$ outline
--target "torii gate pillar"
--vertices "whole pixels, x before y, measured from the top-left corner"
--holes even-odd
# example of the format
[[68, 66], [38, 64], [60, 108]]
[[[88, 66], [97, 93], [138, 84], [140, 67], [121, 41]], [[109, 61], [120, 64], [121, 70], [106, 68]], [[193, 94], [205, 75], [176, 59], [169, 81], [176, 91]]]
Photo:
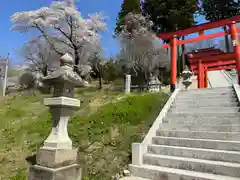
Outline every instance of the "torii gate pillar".
[[231, 37], [232, 39], [233, 48], [235, 56], [236, 62], [236, 67], [238, 78], [238, 83], [240, 86], [240, 47], [239, 43], [238, 32], [237, 28], [236, 23], [237, 22], [233, 21], [230, 26]]
[[208, 88], [208, 71], [209, 70], [205, 69], [205, 74], [204, 72], [205, 78], [205, 88]]
[[198, 88], [204, 88], [205, 84], [204, 77], [205, 73], [204, 75], [204, 68], [201, 60], [199, 60], [198, 63]]
[[171, 41], [171, 92], [174, 92], [176, 88], [177, 74], [177, 47], [178, 41], [176, 36], [174, 35]]

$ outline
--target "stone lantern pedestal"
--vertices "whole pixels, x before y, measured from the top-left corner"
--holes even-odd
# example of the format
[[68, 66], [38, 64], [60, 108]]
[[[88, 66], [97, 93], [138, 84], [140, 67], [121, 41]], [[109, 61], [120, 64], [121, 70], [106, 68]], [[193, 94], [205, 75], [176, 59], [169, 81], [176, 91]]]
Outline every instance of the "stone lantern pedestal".
[[74, 109], [79, 108], [80, 106], [80, 101], [73, 98], [74, 92], [74, 87], [83, 85], [83, 81], [78, 75], [73, 72], [73, 61], [72, 57], [67, 54], [61, 58], [61, 67], [43, 80], [43, 82], [54, 86], [54, 95], [52, 98], [48, 98], [44, 99], [44, 104], [50, 108], [50, 112], [52, 116], [52, 129], [50, 134], [44, 142], [44, 146], [40, 148], [36, 155], [36, 164], [31, 166], [29, 169], [28, 180], [81, 180], [81, 169], [77, 163], [77, 154], [78, 150], [72, 147], [72, 142], [68, 135], [68, 131], [67, 126]]

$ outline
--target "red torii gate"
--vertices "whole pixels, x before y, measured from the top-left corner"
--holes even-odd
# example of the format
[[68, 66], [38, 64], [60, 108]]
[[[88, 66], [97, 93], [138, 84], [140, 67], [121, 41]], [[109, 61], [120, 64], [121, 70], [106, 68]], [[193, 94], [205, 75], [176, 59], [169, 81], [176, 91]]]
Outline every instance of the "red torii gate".
[[229, 69], [236, 68], [236, 62], [235, 57], [233, 53], [225, 53], [219, 49], [209, 48], [205, 49], [197, 50], [196, 52], [192, 52], [186, 53], [190, 66], [191, 71], [198, 75], [198, 88], [207, 88], [208, 86], [208, 71], [220, 70], [225, 69]]
[[[240, 16], [236, 16], [231, 18], [220, 20], [215, 22], [211, 22], [199, 25], [194, 26], [190, 28], [182, 30], [179, 30], [175, 32], [165, 33], [158, 34], [157, 37], [161, 38], [163, 40], [170, 40], [170, 44], [163, 44], [163, 48], [171, 48], [171, 69], [172, 67], [171, 74], [171, 92], [172, 92], [176, 89], [177, 69], [177, 46], [184, 44], [196, 42], [204, 40], [206, 40], [223, 36], [227, 35], [225, 34], [231, 35], [233, 47], [234, 47], [234, 52], [233, 54], [234, 58], [230, 60], [235, 60], [236, 64], [236, 69], [238, 73], [238, 82], [240, 85], [240, 46], [238, 40], [238, 32], [240, 32], [240, 28], [237, 28], [237, 23], [240, 22]], [[221, 32], [205, 35], [204, 32], [206, 30], [222, 27], [223, 26], [227, 26], [230, 28], [225, 31], [226, 32]], [[184, 40], [178, 40], [177, 38], [191, 34], [198, 32], [198, 37], [196, 37]]]

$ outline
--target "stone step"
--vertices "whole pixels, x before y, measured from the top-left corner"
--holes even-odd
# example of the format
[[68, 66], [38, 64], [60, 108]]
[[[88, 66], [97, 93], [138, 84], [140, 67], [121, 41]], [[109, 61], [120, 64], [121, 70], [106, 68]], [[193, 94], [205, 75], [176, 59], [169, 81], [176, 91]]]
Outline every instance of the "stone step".
[[236, 163], [224, 162], [218, 161], [214, 161], [199, 159], [181, 157], [167, 156], [163, 155], [149, 154], [145, 154], [143, 158], [144, 164], [154, 165], [163, 167], [167, 167], [179, 169], [189, 170], [193, 171], [209, 173], [222, 175], [227, 176], [239, 177], [240, 179], [240, 164]]
[[209, 149], [194, 148], [184, 147], [171, 146], [159, 145], [151, 145], [149, 146], [148, 147], [148, 153], [151, 154], [157, 154], [171, 156], [176, 156], [190, 158], [204, 159], [207, 160], [220, 161], [227, 162], [240, 163], [240, 152], [234, 151], [215, 150]]
[[208, 103], [210, 101], [214, 101], [212, 100], [219, 102], [227, 101], [232, 102], [238, 102], [238, 101], [237, 97], [216, 97], [212, 98], [208, 97], [203, 97], [201, 98], [187, 98], [177, 99], [176, 97], [175, 102], [176, 103]]
[[151, 179], [142, 178], [134, 176], [130, 176], [128, 177], [124, 177], [119, 180], [149, 180]]
[[179, 114], [171, 113], [167, 113], [167, 117], [169, 118], [180, 117], [187, 118], [185, 117], [196, 118], [203, 118], [207, 117], [212, 118], [216, 117], [219, 118], [224, 118], [222, 117], [227, 118], [225, 117], [230, 118], [240, 118], [240, 114], [239, 112], [237, 113], [224, 113], [218, 112], [220, 113], [213, 113], [206, 115], [205, 114], [205, 113], [200, 114], [184, 113], [177, 113]]
[[203, 139], [185, 138], [167, 137], [159, 136], [153, 137], [152, 144], [159, 145], [175, 146], [188, 147], [196, 148], [209, 149], [225, 150], [230, 151], [240, 151], [240, 141], [231, 141], [221, 140]]
[[236, 96], [236, 95], [235, 91], [231, 90], [229, 91], [224, 91], [220, 92], [222, 91], [215, 93], [217, 92], [209, 92], [205, 93], [207, 92], [201, 93], [196, 93], [198, 94], [194, 93], [178, 93], [178, 97], [186, 97], [184, 98], [192, 97], [196, 97], [211, 96], [226, 96], [224, 95], [229, 96]]
[[[228, 118], [230, 117], [211, 117], [211, 113], [207, 113], [206, 112], [204, 117], [200, 117], [194, 118], [189, 117], [183, 118], [185, 117], [165, 118], [163, 121], [163, 123], [178, 124], [198, 124], [199, 126], [204, 125], [209, 125], [216, 124], [223, 125], [240, 124], [240, 118], [238, 117], [234, 118], [232, 117]], [[191, 113], [194, 115], [201, 114], [199, 113]], [[209, 118], [207, 115], [209, 114]]]
[[200, 107], [202, 108], [194, 107], [196, 108], [192, 107], [191, 108], [183, 107], [178, 107], [172, 108], [168, 111], [170, 112], [177, 113], [186, 113], [184, 112], [189, 113], [187, 112], [194, 113], [212, 113], [216, 112], [215, 113], [219, 112], [224, 113], [235, 113], [240, 112], [240, 107], [234, 106], [236, 107]]
[[208, 93], [215, 92], [213, 93], [219, 92], [223, 92], [223, 91], [225, 92], [232, 91], [234, 90], [232, 86], [228, 86], [230, 87], [222, 87], [212, 88], [196, 89], [191, 89], [186, 91], [184, 90], [183, 90], [178, 93], [184, 94], [186, 94], [197, 93], [195, 94], [200, 93]]
[[214, 113], [208, 113], [207, 115], [204, 113], [200, 113], [196, 114], [192, 113], [181, 113], [175, 114], [177, 113], [169, 113], [171, 112], [167, 113], [167, 115], [165, 119], [167, 118], [168, 119], [173, 119], [178, 118], [176, 119], [182, 118], [184, 119], [189, 118], [194, 119], [199, 118], [203, 119], [208, 118], [235, 118], [240, 119], [240, 115], [239, 111], [238, 113], [220, 113], [222, 112]]
[[204, 103], [191, 102], [193, 103], [180, 102], [178, 102], [174, 103], [171, 107], [173, 108], [180, 107], [190, 108], [195, 107], [201, 108], [202, 107], [225, 107], [238, 106], [239, 104], [239, 102], [229, 101], [210, 101], [204, 104]]
[[184, 170], [171, 168], [158, 166], [144, 165], [138, 166], [134, 165], [130, 165], [129, 168], [130, 170], [133, 175], [141, 177], [146, 178], [153, 180], [240, 180], [240, 178], [232, 177], [228, 176], [224, 176], [206, 173], [197, 172]]
[[179, 94], [176, 98], [176, 100], [195, 99], [209, 98], [210, 99], [220, 99], [235, 98], [237, 97], [235, 93], [223, 93], [215, 94], [211, 93], [213, 94], [205, 93], [207, 94], [197, 95], [192, 95], [186, 96], [188, 95], [183, 95]]
[[172, 137], [189, 138], [209, 139], [225, 140], [236, 141], [240, 140], [240, 133], [236, 132], [219, 132], [195, 131], [185, 131], [175, 130], [177, 131], [171, 130], [164, 131], [160, 130], [157, 130], [157, 136]]
[[184, 124], [168, 123], [164, 123], [160, 125], [160, 129], [164, 131], [165, 130], [178, 130], [195, 131], [206, 131], [223, 132], [240, 132], [240, 124], [229, 124], [225, 125], [219, 124], [200, 124], [202, 125], [196, 124]]
[[220, 96], [221, 94], [224, 95], [236, 95], [236, 92], [233, 90], [228, 90], [226, 91], [210, 91], [196, 92], [198, 93], [192, 92], [187, 92], [189, 93], [184, 92], [180, 92], [178, 93], [178, 97], [192, 97], [190, 96], [195, 97], [210, 96], [210, 95], [215, 96]]

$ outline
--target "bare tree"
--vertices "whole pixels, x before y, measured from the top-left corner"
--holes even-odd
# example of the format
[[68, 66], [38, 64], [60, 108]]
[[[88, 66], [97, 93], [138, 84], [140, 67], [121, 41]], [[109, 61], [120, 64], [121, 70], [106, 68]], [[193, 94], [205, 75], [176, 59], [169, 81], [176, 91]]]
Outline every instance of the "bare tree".
[[118, 58], [122, 60], [129, 69], [133, 69], [136, 75], [143, 74], [146, 82], [150, 74], [158, 68], [158, 67], [166, 65], [168, 57], [164, 50], [156, 48], [156, 42], [157, 40], [154, 33], [150, 31], [152, 24], [148, 19], [148, 17], [144, 17], [138, 14], [129, 13], [125, 18], [125, 25], [123, 30], [119, 37], [121, 44], [121, 49]]
[[98, 78], [99, 82], [99, 89], [102, 89], [102, 84], [104, 71], [108, 70], [107, 69], [107, 66], [110, 61], [106, 60], [101, 53], [97, 53], [93, 54], [90, 60], [91, 65], [92, 69], [92, 74], [93, 72], [94, 76]]

